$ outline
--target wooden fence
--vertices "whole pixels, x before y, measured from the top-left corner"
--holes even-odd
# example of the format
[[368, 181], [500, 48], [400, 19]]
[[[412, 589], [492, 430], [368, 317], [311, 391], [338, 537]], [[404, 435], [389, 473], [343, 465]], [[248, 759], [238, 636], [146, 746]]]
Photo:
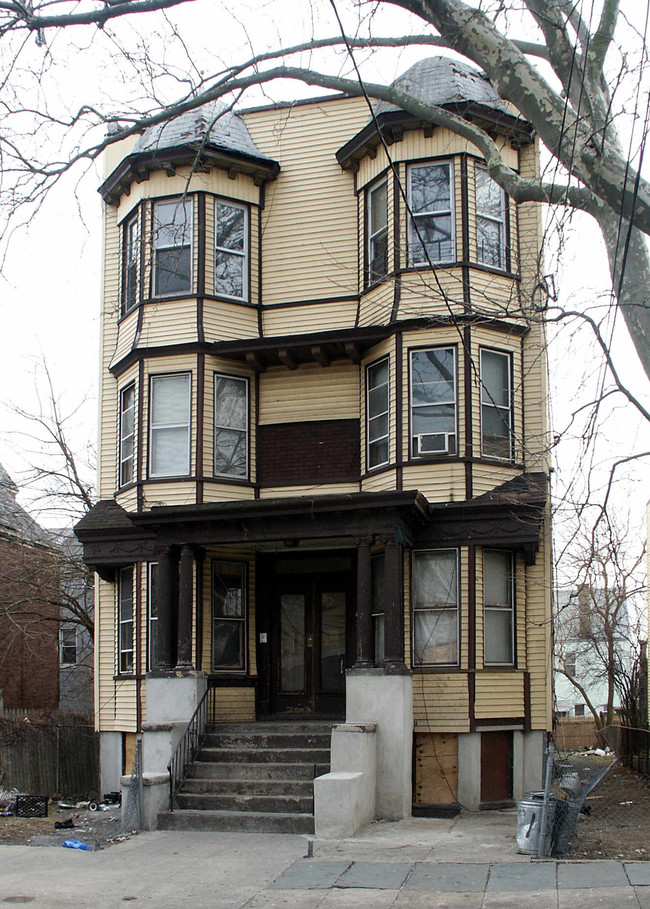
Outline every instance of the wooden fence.
[[0, 717], [0, 789], [9, 790], [14, 788], [23, 793], [37, 795], [58, 796], [68, 799], [95, 798], [101, 795], [99, 791], [99, 738], [92, 726], [72, 721], [62, 722], [40, 722], [32, 721], [21, 713], [21, 718]]

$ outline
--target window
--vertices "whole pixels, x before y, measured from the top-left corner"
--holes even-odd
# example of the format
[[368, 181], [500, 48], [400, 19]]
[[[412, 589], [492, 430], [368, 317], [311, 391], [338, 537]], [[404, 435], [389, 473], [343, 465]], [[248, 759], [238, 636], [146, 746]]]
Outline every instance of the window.
[[248, 476], [248, 380], [224, 375], [215, 374], [215, 475], [244, 478]]
[[192, 200], [175, 200], [155, 202], [153, 214], [154, 285], [154, 296], [166, 296], [192, 291]]
[[578, 703], [580, 704], [575, 704], [574, 709], [574, 717], [585, 717], [585, 703]]
[[189, 475], [190, 469], [190, 374], [185, 374], [156, 376], [151, 378], [150, 453], [150, 476], [157, 477]]
[[366, 214], [367, 232], [367, 283], [371, 284], [379, 280], [387, 274], [388, 268], [388, 221], [387, 198], [387, 181], [385, 180], [369, 189], [367, 196], [367, 210]]
[[573, 653], [566, 656], [563, 662], [564, 671], [572, 678], [576, 678], [576, 655], [577, 654]]
[[60, 630], [60, 666], [77, 664], [77, 628], [74, 626], [63, 626]]
[[456, 455], [456, 386], [455, 347], [411, 351], [410, 365], [411, 427], [411, 457], [419, 457], [434, 455]]
[[234, 203], [228, 203], [217, 200], [215, 204], [215, 294], [240, 299], [248, 299], [248, 209], [244, 206]]
[[127, 313], [136, 305], [138, 298], [138, 286], [140, 247], [139, 213], [126, 223], [124, 231], [124, 275], [123, 298], [123, 312]]
[[475, 168], [477, 253], [477, 261], [493, 268], [506, 269], [506, 211], [505, 194], [501, 187], [490, 178], [485, 167], [478, 165]]
[[244, 671], [245, 667], [245, 629], [246, 623], [245, 564], [213, 562], [212, 589], [212, 670]]
[[408, 265], [417, 265], [453, 261], [455, 255], [454, 246], [454, 214], [452, 180], [452, 162], [445, 161], [409, 167], [409, 202], [410, 208]]
[[513, 665], [514, 661], [513, 581], [512, 555], [508, 552], [485, 550], [483, 556], [484, 620], [484, 664], [489, 665]]
[[374, 639], [374, 658], [375, 664], [383, 664], [385, 651], [384, 643], [385, 615], [384, 595], [385, 587], [385, 557], [382, 555], [371, 558], [371, 599]]
[[131, 673], [134, 668], [134, 649], [133, 645], [134, 635], [133, 588], [133, 566], [129, 566], [119, 570], [118, 584], [118, 673]]
[[149, 671], [155, 669], [158, 663], [158, 609], [156, 597], [157, 593], [158, 567], [158, 563], [148, 563], [148, 606], [147, 639], [147, 667]]
[[389, 360], [387, 358], [367, 368], [366, 374], [367, 382], [367, 398], [366, 402], [367, 420], [366, 428], [367, 444], [367, 470], [376, 467], [389, 463], [389, 455]]
[[413, 552], [413, 591], [412, 595], [413, 611], [413, 663], [417, 666], [449, 666], [458, 665], [459, 654], [458, 649], [459, 632], [458, 611], [458, 555], [456, 550]]
[[134, 421], [135, 387], [132, 383], [121, 392], [120, 403], [120, 454], [119, 485], [124, 486], [134, 481]]
[[511, 367], [511, 358], [509, 354], [481, 348], [480, 355], [481, 400], [481, 448], [483, 456], [504, 459], [511, 459], [513, 455], [512, 434]]

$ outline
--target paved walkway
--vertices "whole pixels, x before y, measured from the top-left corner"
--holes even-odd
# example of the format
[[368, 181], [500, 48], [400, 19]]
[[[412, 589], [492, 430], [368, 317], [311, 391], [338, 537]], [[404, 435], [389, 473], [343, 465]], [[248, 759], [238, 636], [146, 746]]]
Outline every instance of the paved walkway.
[[285, 835], [159, 832], [141, 834], [121, 844], [96, 852], [79, 852], [58, 847], [0, 846], [0, 903], [56, 909], [73, 906], [77, 909], [116, 909], [127, 904], [148, 909], [388, 909], [485, 909], [529, 906], [538, 909], [627, 909], [650, 909], [650, 862], [541, 862], [516, 853], [514, 813], [483, 813], [446, 820], [414, 819], [393, 824], [374, 823], [357, 838], [335, 842]]

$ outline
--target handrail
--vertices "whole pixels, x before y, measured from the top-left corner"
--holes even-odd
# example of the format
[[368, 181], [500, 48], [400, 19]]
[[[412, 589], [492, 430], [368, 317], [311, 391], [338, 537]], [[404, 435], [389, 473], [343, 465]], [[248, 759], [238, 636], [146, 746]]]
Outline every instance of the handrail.
[[174, 752], [168, 765], [170, 794], [170, 811], [174, 811], [174, 799], [176, 792], [185, 779], [190, 766], [195, 759], [207, 734], [206, 729], [209, 719], [214, 716], [216, 688], [208, 686], [190, 720]]

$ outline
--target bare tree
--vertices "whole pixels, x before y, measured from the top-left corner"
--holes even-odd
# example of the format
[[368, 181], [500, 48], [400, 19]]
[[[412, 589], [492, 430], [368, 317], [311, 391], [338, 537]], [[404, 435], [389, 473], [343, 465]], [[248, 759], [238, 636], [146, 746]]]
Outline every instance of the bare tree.
[[557, 594], [555, 628], [555, 672], [568, 680], [594, 718], [597, 728], [612, 726], [617, 708], [621, 708], [627, 725], [646, 725], [647, 716], [641, 716], [645, 643], [647, 635], [641, 604], [645, 602], [645, 547], [621, 524], [609, 518], [593, 528], [583, 529], [568, 558], [573, 584]]
[[[265, 51], [241, 61], [194, 60], [190, 38], [185, 39], [180, 25], [168, 18], [163, 8], [176, 6], [182, 0], [140, 0], [104, 3], [93, 0], [52, 12], [47, 2], [24, 6], [11, 0], [0, 3], [0, 33], [9, 59], [2, 93], [6, 127], [0, 138], [5, 173], [4, 196], [5, 216], [12, 215], [20, 203], [38, 204], [47, 188], [77, 161], [95, 159], [108, 144], [215, 98], [239, 99], [244, 92], [283, 78], [392, 103], [431, 123], [449, 127], [475, 144], [485, 158], [489, 173], [515, 201], [548, 203], [588, 212], [598, 222], [607, 246], [612, 286], [646, 372], [650, 374], [650, 335], [647, 311], [650, 263], [645, 236], [650, 232], [650, 187], [640, 172], [648, 120], [648, 99], [641, 89], [647, 61], [644, 34], [630, 26], [618, 0], [604, 0], [586, 13], [568, 0], [473, 0], [379, 0], [350, 9], [350, 3], [314, 2], [314, 16], [333, 10], [337, 34], [313, 36], [294, 46]], [[466, 112], [422, 103], [404, 84], [379, 84], [363, 77], [363, 65], [354, 54], [382, 47], [402, 48], [413, 43], [443, 46], [465, 56], [483, 69], [497, 89], [534, 128], [553, 158], [545, 173], [528, 179], [506, 164], [488, 129]], [[148, 95], [137, 100], [125, 90], [120, 98], [94, 98], [63, 114], [47, 103], [48, 84], [56, 82], [58, 62], [73, 44], [60, 36], [82, 33], [95, 50], [108, 43], [114, 53], [102, 81], [114, 90], [131, 76]], [[636, 156], [623, 147], [617, 127], [623, 106], [615, 92], [630, 72], [637, 83], [634, 110], [640, 146]], [[371, 33], [375, 16], [391, 7], [402, 7], [406, 33], [420, 22], [437, 33], [386, 38]], [[137, 20], [161, 31], [161, 58], [132, 42], [128, 27], [136, 13], [155, 17]], [[42, 86], [42, 99], [32, 106], [17, 83], [23, 61]], [[36, 34], [42, 50], [40, 63], [32, 47], [25, 47], [24, 34]], [[635, 45], [622, 50], [615, 41], [623, 28]], [[212, 13], [215, 23], [229, 14], [224, 6], [215, 3]], [[94, 140], [96, 126], [111, 126], [110, 134]], [[23, 123], [27, 112], [32, 125], [12, 133], [12, 123]], [[191, 30], [191, 15], [177, 20]], [[518, 41], [515, 32], [531, 36], [533, 41]], [[273, 7], [263, 6], [264, 15], [273, 15]], [[170, 67], [170, 45], [177, 56]], [[252, 17], [241, 29], [253, 29]], [[196, 5], [196, 17], [206, 13]], [[183, 89], [173, 97], [173, 86]]]

